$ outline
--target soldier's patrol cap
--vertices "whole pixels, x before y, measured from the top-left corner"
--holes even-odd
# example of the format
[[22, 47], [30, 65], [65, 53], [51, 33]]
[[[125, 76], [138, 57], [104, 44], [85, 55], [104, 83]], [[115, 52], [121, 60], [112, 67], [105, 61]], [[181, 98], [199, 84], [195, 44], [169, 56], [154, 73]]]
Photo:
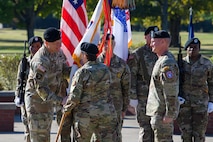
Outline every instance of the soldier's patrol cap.
[[28, 43], [30, 47], [33, 43], [40, 42], [41, 46], [43, 43], [43, 41], [41, 37], [37, 36], [34, 36], [30, 38]]
[[188, 40], [185, 45], [184, 49], [186, 50], [190, 45], [191, 44], [199, 44], [200, 46], [200, 40], [197, 38], [192, 38]]
[[81, 51], [87, 52], [86, 53], [91, 55], [95, 55], [99, 52], [98, 48], [95, 44], [86, 42], [83, 42], [81, 45]]
[[53, 42], [57, 40], [61, 39], [61, 32], [57, 29], [53, 27], [48, 27], [50, 28], [46, 29], [43, 35], [44, 39], [48, 42]]
[[159, 28], [156, 26], [151, 26], [149, 27], [145, 30], [144, 35], [148, 35], [152, 30], [154, 32], [159, 31]]
[[164, 30], [162, 30], [155, 32], [151, 32], [151, 38], [170, 38], [170, 36], [168, 32]]

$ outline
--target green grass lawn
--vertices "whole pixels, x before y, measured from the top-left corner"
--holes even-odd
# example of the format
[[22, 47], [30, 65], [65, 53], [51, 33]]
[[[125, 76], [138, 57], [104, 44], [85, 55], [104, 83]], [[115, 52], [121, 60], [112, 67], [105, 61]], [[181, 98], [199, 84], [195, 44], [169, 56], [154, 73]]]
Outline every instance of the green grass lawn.
[[[14, 30], [10, 29], [0, 29], [0, 54], [9, 53], [23, 53], [24, 45], [24, 40], [27, 40], [27, 35], [26, 30], [22, 30], [18, 29]], [[201, 43], [201, 53], [208, 57], [211, 57], [213, 54], [213, 34], [211, 33], [195, 33], [195, 37], [197, 37], [200, 39]], [[141, 45], [145, 42], [144, 37], [144, 32], [132, 32], [132, 36], [133, 46], [136, 47], [140, 46]], [[184, 45], [188, 37], [188, 33], [186, 32], [182, 32], [180, 33], [181, 37], [181, 44]], [[43, 37], [43, 34], [44, 30], [38, 29], [35, 30], [35, 35]], [[176, 54], [178, 53], [178, 48], [170, 48], [173, 53]], [[185, 54], [185, 51], [183, 51], [183, 54]]]
[[[28, 40], [27, 39], [27, 34], [26, 30], [22, 30], [16, 29], [18, 30], [6, 29], [0, 29], [0, 52], [1, 54], [8, 53], [23, 53], [24, 47], [24, 41]], [[44, 30], [37, 29], [39, 30], [35, 30], [35, 35], [40, 36], [42, 37]]]
[[[213, 34], [211, 33], [195, 33], [195, 37], [199, 38], [201, 42], [201, 50], [200, 52], [205, 56], [210, 58], [211, 56], [212, 58], [213, 52]], [[144, 34], [144, 32], [132, 32], [133, 47], [134, 46], [136, 46], [137, 47], [142, 44], [145, 43]], [[182, 32], [180, 33], [181, 39], [181, 45], [184, 46], [188, 38], [188, 32]], [[179, 49], [175, 47], [171, 47], [170, 49], [174, 55], [175, 54], [177, 56]], [[183, 55], [187, 54], [186, 53], [184, 49], [182, 49], [182, 50]]]

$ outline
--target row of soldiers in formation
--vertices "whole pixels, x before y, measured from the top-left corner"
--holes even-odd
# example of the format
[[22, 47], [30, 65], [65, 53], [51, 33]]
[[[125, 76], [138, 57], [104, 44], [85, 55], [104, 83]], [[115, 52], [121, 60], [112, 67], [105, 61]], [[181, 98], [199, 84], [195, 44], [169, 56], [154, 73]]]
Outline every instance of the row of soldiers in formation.
[[[173, 128], [173, 122], [176, 119], [180, 128], [182, 140], [188, 142], [194, 141], [199, 142], [205, 141], [205, 135], [208, 119], [208, 113], [213, 112], [213, 88], [212, 63], [206, 58], [199, 53], [201, 44], [198, 38], [193, 38], [187, 41], [185, 48], [187, 55], [182, 59], [181, 78], [179, 81], [179, 77], [180, 70], [173, 54], [169, 51], [169, 47], [171, 39], [169, 34], [166, 30], [161, 30], [156, 26], [150, 26], [145, 30], [144, 37], [146, 42], [144, 46], [138, 48], [129, 55], [127, 62], [113, 54], [108, 68], [104, 63], [109, 44], [114, 48], [116, 43], [113, 35], [107, 34], [104, 45], [103, 51], [97, 58], [98, 48], [95, 44], [85, 42], [81, 44], [81, 50], [80, 61], [82, 65], [75, 73], [69, 86], [68, 80], [71, 68], [66, 64], [66, 58], [61, 49], [61, 33], [55, 28], [50, 27], [43, 33], [44, 43], [41, 37], [32, 37], [29, 41], [29, 50], [31, 54], [28, 58], [25, 93], [25, 102], [20, 105], [20, 69], [22, 65], [20, 62], [18, 73], [18, 85], [17, 85], [15, 102], [17, 106], [21, 107], [22, 119], [25, 126], [25, 138], [26, 142], [50, 142], [50, 132], [54, 108], [56, 108], [57, 118], [58, 125], [60, 123], [62, 115], [66, 115], [61, 131], [61, 142], [71, 142], [71, 127], [73, 127], [74, 132], [74, 140], [80, 142], [122, 142], [121, 130], [125, 113], [129, 104], [137, 108], [137, 120], [140, 128], [139, 135], [139, 142], [172, 142]], [[181, 83], [181, 91], [178, 90]]]

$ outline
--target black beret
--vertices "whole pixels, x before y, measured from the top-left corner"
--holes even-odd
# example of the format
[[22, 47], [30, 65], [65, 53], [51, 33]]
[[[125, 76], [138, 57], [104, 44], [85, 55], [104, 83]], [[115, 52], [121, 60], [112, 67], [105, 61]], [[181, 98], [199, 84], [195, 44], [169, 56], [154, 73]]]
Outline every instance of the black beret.
[[92, 43], [84, 42], [81, 44], [81, 50], [87, 53], [88, 54], [92, 55], [96, 55], [99, 51], [96, 45]]
[[153, 32], [159, 31], [159, 28], [156, 26], [151, 26], [149, 27], [145, 30], [144, 35], [148, 35], [151, 31], [155, 31]]
[[110, 35], [113, 41], [114, 39], [115, 38], [113, 34], [109, 34], [109, 32], [106, 37], [106, 40], [109, 40], [110, 39]]
[[164, 30], [159, 30], [161, 31], [153, 32], [151, 33], [151, 37], [154, 38], [170, 38], [170, 36], [168, 32]]
[[29, 42], [29, 46], [31, 46], [33, 43], [40, 42], [41, 46], [43, 43], [43, 42], [42, 38], [38, 36], [35, 36], [30, 38], [28, 44]]
[[200, 40], [197, 38], [192, 38], [188, 40], [185, 45], [184, 49], [186, 50], [189, 45], [192, 44], [199, 44], [200, 46]]
[[49, 42], [53, 42], [57, 40], [61, 39], [61, 34], [59, 30], [53, 27], [51, 27], [47, 29], [46, 30], [43, 35], [44, 39]]

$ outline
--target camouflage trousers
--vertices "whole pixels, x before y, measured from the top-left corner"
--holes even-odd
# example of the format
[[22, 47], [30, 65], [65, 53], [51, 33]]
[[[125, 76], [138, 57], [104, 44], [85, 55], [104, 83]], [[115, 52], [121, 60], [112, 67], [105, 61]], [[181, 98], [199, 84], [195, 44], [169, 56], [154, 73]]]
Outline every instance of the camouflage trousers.
[[30, 136], [28, 124], [27, 113], [25, 107], [25, 105], [20, 108], [21, 110], [21, 118], [24, 125], [24, 133], [25, 137], [24, 135], [25, 142], [30, 142]]
[[180, 108], [179, 114], [177, 120], [181, 133], [181, 137], [183, 141], [184, 142], [204, 142], [205, 140], [205, 133], [207, 128], [208, 120], [208, 115], [207, 110], [203, 109], [199, 106], [192, 107], [186, 104], [182, 104]]
[[171, 123], [163, 123], [163, 117], [158, 115], [156, 116], [151, 117], [151, 119], [150, 123], [152, 128], [154, 132], [154, 141], [157, 142], [173, 142], [173, 131], [174, 127], [173, 126], [173, 122]]
[[145, 113], [145, 105], [144, 107], [139, 105], [138, 104], [137, 111], [137, 120], [139, 124], [140, 129], [139, 130], [139, 142], [154, 142], [154, 133], [151, 127], [150, 121], [151, 119], [149, 115], [148, 117]]
[[77, 142], [117, 142], [117, 133], [116, 129], [117, 125], [117, 119], [112, 119], [111, 116], [96, 117], [92, 117], [90, 116], [86, 118], [75, 117], [74, 120], [74, 132]]
[[33, 113], [27, 112], [28, 119], [29, 125], [30, 138], [31, 142], [50, 142], [50, 133], [51, 127], [53, 116], [53, 111], [49, 111], [51, 112], [41, 113]]
[[122, 132], [121, 134], [123, 123], [122, 112], [118, 113], [117, 112], [118, 119], [117, 117], [118, 121], [117, 132], [117, 142], [122, 142]]
[[[71, 142], [71, 127], [73, 124], [73, 118], [71, 113], [69, 113], [65, 118], [62, 128], [60, 136], [61, 138], [61, 142]], [[59, 125], [63, 114], [61, 110], [57, 111], [57, 124]]]

